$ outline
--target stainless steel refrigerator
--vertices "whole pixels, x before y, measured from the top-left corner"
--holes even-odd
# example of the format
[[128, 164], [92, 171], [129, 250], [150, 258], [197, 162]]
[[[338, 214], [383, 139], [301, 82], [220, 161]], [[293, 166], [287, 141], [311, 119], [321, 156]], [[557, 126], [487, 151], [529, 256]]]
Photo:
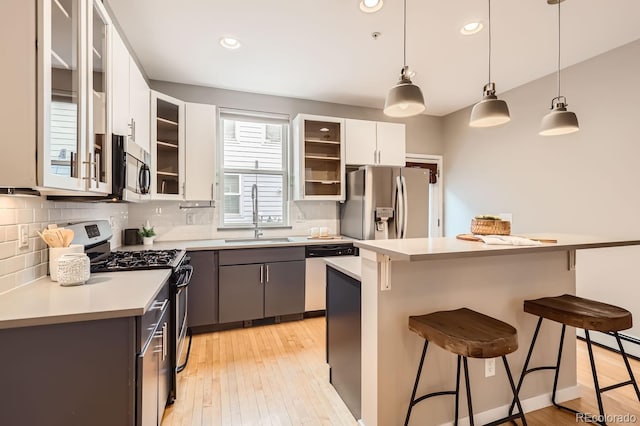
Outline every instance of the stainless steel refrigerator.
[[340, 207], [340, 231], [342, 235], [357, 239], [413, 238], [428, 237], [429, 221], [429, 169], [382, 166], [364, 166], [359, 169], [348, 173], [346, 200]]

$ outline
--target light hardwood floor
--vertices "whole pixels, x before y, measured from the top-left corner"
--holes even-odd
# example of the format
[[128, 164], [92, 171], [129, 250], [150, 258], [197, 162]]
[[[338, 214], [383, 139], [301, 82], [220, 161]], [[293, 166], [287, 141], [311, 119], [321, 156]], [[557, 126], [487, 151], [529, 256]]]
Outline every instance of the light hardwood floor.
[[[178, 398], [174, 405], [167, 407], [162, 426], [205, 426], [222, 425], [226, 426], [293, 425], [340, 425], [357, 426], [356, 422], [328, 381], [328, 367], [325, 361], [325, 334], [324, 317], [273, 325], [198, 335], [193, 336], [191, 358], [186, 369], [178, 375]], [[582, 398], [566, 403], [574, 408], [596, 413], [597, 407], [585, 343], [578, 342], [578, 380], [582, 386]], [[634, 414], [640, 426], [640, 405], [631, 386], [627, 386], [602, 395], [606, 414]], [[626, 371], [618, 354], [595, 347], [596, 364], [601, 386], [627, 380]], [[550, 407], [527, 414], [528, 424], [550, 426], [576, 425], [576, 417], [572, 414]], [[631, 361], [634, 373], [640, 380], [640, 362]]]

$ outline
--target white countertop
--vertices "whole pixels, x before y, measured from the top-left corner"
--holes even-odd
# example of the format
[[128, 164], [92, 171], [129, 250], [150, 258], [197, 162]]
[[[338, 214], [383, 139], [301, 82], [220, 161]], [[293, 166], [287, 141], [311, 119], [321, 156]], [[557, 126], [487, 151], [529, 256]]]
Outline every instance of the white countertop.
[[345, 274], [358, 281], [361, 281], [361, 258], [358, 256], [337, 256], [333, 257], [322, 258], [327, 265]]
[[0, 329], [104, 319], [143, 315], [148, 309], [164, 283], [170, 277], [171, 269], [158, 269], [152, 270], [100, 273], [91, 274], [89, 281], [84, 285], [64, 287], [53, 281], [47, 276], [0, 295]]
[[310, 239], [305, 236], [292, 236], [288, 237], [272, 237], [280, 240], [287, 239], [284, 241], [270, 241], [270, 237], [263, 237], [257, 240], [238, 240], [234, 241], [233, 237], [227, 240], [221, 239], [197, 240], [167, 241], [156, 241], [151, 245], [135, 245], [121, 246], [116, 250], [129, 250], [134, 251], [141, 250], [184, 249], [188, 251], [207, 250], [219, 250], [249, 248], [290, 247], [297, 246], [320, 245], [347, 244], [352, 243], [354, 240], [347, 237], [342, 237], [330, 239]]
[[487, 245], [481, 242], [459, 240], [455, 237], [422, 238], [404, 239], [376, 240], [354, 241], [354, 246], [389, 256], [391, 260], [406, 261], [418, 261], [439, 258], [456, 258], [516, 254], [558, 250], [564, 251], [571, 250], [636, 245], [640, 245], [640, 237], [632, 239], [606, 238], [608, 237], [564, 234], [520, 234], [519, 236], [556, 239], [558, 243], [543, 243], [537, 246]]

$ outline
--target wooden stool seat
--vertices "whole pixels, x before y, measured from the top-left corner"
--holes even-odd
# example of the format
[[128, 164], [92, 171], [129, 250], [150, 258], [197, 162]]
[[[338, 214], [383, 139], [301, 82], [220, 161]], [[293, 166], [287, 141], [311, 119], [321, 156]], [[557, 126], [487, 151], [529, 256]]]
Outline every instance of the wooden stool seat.
[[578, 328], [603, 332], [624, 330], [632, 327], [632, 314], [625, 309], [612, 305], [571, 295], [566, 295], [524, 301], [524, 311], [537, 316]]
[[409, 317], [409, 329], [413, 331], [428, 341], [436, 344], [444, 349], [464, 357], [479, 358], [495, 358], [514, 352], [518, 347], [517, 330], [509, 324], [467, 308], [462, 308], [455, 310], [434, 312], [429, 314]]

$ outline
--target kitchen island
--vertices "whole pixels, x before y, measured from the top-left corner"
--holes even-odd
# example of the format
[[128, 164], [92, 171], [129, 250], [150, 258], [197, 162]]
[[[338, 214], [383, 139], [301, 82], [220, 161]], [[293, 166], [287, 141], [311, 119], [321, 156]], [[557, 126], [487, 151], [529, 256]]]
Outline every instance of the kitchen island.
[[[480, 242], [461, 241], [451, 237], [392, 240], [358, 241], [353, 244], [360, 248], [362, 309], [362, 393], [361, 420], [367, 426], [403, 424], [424, 340], [408, 329], [408, 317], [436, 311], [467, 307], [509, 323], [517, 329], [520, 349], [508, 356], [512, 371], [517, 377], [521, 371], [537, 318], [522, 312], [523, 300], [563, 294], [576, 294], [576, 250], [633, 245], [640, 245], [640, 239], [620, 240], [588, 236], [566, 235], [535, 235], [536, 237], [557, 239], [558, 243], [546, 243], [536, 246], [486, 245]], [[505, 416], [512, 397], [502, 364], [497, 362], [495, 376], [485, 378], [484, 360], [469, 359], [470, 375], [475, 421], [483, 423]], [[456, 356], [432, 345], [427, 354], [418, 394], [454, 389]], [[557, 395], [560, 402], [577, 398], [575, 330], [568, 328]], [[452, 421], [455, 401], [450, 397], [440, 397], [419, 404], [412, 410], [412, 424], [436, 425]], [[531, 377], [524, 385], [520, 395], [526, 412], [549, 406], [554, 374], [541, 372]], [[561, 326], [548, 323], [541, 328], [537, 349], [532, 358], [532, 366], [555, 364]], [[467, 416], [466, 405], [461, 397], [461, 419]]]

